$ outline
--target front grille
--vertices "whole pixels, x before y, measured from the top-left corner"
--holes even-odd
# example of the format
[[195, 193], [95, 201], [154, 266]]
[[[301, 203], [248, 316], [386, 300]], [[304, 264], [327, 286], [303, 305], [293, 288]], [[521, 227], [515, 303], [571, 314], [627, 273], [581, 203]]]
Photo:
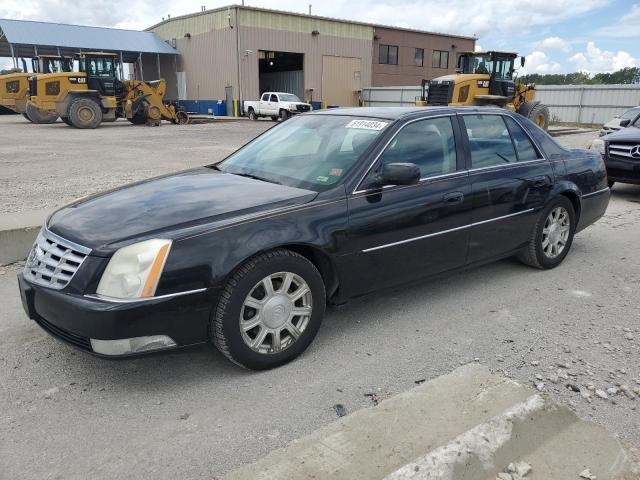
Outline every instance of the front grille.
[[636, 160], [640, 161], [640, 143], [609, 143], [609, 152], [610, 156]]
[[91, 250], [64, 239], [43, 228], [38, 235], [26, 262], [24, 270], [24, 277], [32, 283], [59, 290], [67, 286], [84, 260]]
[[305, 112], [310, 111], [310, 105], [300, 105], [300, 104], [296, 106], [297, 111]]
[[29, 92], [30, 96], [37, 96], [38, 92], [37, 91], [37, 78], [34, 76], [30, 78], [29, 85]]
[[38, 325], [53, 336], [73, 345], [83, 350], [92, 351], [91, 343], [89, 338], [74, 334], [51, 323], [39, 316], [37, 316], [35, 320]]
[[453, 82], [445, 82], [439, 83], [431, 82], [429, 85], [427, 100], [427, 105], [442, 106], [447, 105], [452, 102], [453, 90]]

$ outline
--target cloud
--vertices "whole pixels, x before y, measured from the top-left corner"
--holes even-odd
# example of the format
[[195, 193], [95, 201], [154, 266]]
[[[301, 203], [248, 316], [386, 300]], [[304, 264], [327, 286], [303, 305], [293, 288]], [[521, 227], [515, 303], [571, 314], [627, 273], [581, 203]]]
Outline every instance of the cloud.
[[571, 51], [571, 47], [570, 43], [565, 40], [561, 38], [556, 36], [546, 38], [537, 44], [536, 44], [535, 48], [541, 50], [557, 50], [562, 52], [567, 53]]
[[633, 67], [637, 66], [638, 62], [632, 55], [625, 51], [612, 52], [603, 50], [597, 48], [594, 42], [587, 42], [586, 51], [577, 53], [568, 59], [573, 64], [577, 70], [586, 72], [591, 74], [616, 71], [628, 67]]
[[598, 34], [603, 36], [622, 37], [636, 37], [640, 36], [640, 4], [634, 4], [629, 12], [619, 19], [612, 25], [598, 30]]
[[561, 68], [560, 64], [551, 60], [543, 51], [534, 51], [526, 56], [526, 61], [525, 66], [518, 71], [519, 75], [538, 74], [547, 74], [560, 72]]

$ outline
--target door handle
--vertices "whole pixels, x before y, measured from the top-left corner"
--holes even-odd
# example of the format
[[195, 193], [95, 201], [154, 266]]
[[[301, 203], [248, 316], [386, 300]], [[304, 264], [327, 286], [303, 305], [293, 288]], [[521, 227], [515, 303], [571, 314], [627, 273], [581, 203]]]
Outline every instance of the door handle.
[[541, 176], [535, 177], [530, 180], [530, 184], [534, 187], [537, 188], [549, 185], [550, 184], [550, 180], [548, 176], [545, 175]]
[[445, 194], [443, 197], [443, 202], [448, 205], [454, 205], [462, 203], [464, 200], [464, 194], [461, 192], [452, 192]]

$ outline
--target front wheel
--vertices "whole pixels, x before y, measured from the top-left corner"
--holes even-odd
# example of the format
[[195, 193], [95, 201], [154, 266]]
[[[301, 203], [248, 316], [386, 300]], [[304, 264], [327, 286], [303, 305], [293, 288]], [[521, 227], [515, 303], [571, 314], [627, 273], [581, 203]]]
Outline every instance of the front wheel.
[[528, 246], [517, 256], [522, 262], [531, 266], [542, 269], [550, 269], [559, 265], [567, 255], [571, 247], [576, 225], [574, 208], [570, 200], [564, 196], [560, 196], [549, 203], [540, 216], [533, 231]]
[[303, 256], [284, 248], [258, 255], [244, 263], [228, 281], [220, 298], [210, 323], [210, 336], [217, 349], [233, 362], [246, 368], [258, 370], [273, 368], [286, 363], [300, 355], [312, 342], [320, 326], [325, 310], [326, 300], [324, 284], [321, 275], [313, 264]]
[[288, 111], [283, 109], [283, 110], [280, 111], [280, 119], [283, 121], [285, 121], [291, 117], [291, 113]]

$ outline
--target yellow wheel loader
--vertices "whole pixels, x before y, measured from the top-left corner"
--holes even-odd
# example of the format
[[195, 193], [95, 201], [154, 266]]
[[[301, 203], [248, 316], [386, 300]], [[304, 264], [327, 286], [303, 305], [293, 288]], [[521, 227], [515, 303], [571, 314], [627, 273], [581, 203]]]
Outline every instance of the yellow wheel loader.
[[[531, 120], [542, 129], [547, 130], [549, 125], [549, 108], [540, 102], [535, 100], [535, 84], [526, 85], [516, 82], [514, 64], [518, 54], [510, 52], [489, 51], [491, 52], [464, 52], [459, 55], [456, 73], [436, 78], [430, 81], [423, 80], [423, 91], [421, 100], [416, 102], [419, 105], [475, 106], [484, 105], [493, 105], [516, 112]], [[519, 65], [524, 66], [526, 57], [521, 57]]]
[[42, 111], [52, 112], [60, 116], [65, 123], [76, 128], [85, 129], [97, 128], [102, 122], [114, 121], [119, 118], [125, 118], [134, 124], [159, 125], [162, 119], [178, 124], [185, 124], [189, 122], [189, 116], [181, 107], [171, 104], [165, 104], [163, 100], [166, 89], [166, 83], [163, 79], [152, 82], [144, 82], [136, 80], [120, 80], [117, 76], [116, 55], [101, 53], [85, 53], [79, 56], [80, 72], [67, 72], [37, 76], [31, 79], [30, 88], [31, 95], [29, 105]]
[[34, 73], [27, 73], [26, 64], [23, 59], [24, 72], [19, 72], [2, 75], [0, 75], [0, 105], [23, 115], [26, 119], [35, 123], [53, 123], [57, 120], [58, 115], [54, 113], [41, 111], [28, 107], [29, 93], [29, 78], [35, 75], [59, 72], [67, 72], [73, 70], [73, 59], [69, 57], [64, 57], [43, 55], [32, 58], [32, 69]]

